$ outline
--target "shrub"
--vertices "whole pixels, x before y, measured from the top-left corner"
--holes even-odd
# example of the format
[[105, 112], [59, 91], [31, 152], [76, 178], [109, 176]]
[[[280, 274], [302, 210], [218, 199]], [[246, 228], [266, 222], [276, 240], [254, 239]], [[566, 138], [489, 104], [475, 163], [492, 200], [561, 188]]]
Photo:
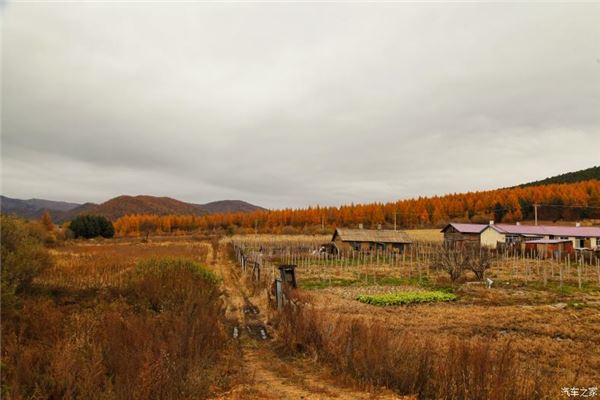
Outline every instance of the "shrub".
[[398, 305], [416, 303], [434, 302], [445, 301], [453, 301], [457, 297], [453, 294], [440, 291], [427, 291], [425, 292], [403, 292], [394, 294], [372, 295], [361, 295], [357, 297], [357, 300], [364, 303], [373, 305], [382, 306]]
[[197, 303], [199, 301], [198, 292], [202, 293], [202, 299], [208, 304], [216, 301], [219, 295], [217, 284], [219, 280], [213, 273], [198, 263], [192, 260], [173, 258], [162, 258], [160, 259], [150, 259], [139, 262], [133, 272], [129, 287], [130, 299], [134, 299], [134, 303], [158, 312], [176, 309], [189, 302]]
[[478, 280], [483, 280], [485, 272], [490, 268], [493, 257], [489, 249], [469, 245], [462, 247], [445, 244], [437, 247], [434, 251], [432, 261], [432, 268], [447, 272], [451, 281], [455, 282], [462, 278], [467, 270], [471, 270], [475, 275]]
[[89, 215], [82, 215], [73, 219], [68, 227], [74, 234], [75, 238], [82, 237], [87, 239], [101, 236], [105, 238], [110, 238], [114, 236], [114, 228], [112, 222], [103, 216]]
[[44, 270], [51, 265], [51, 259], [47, 249], [43, 246], [44, 235], [40, 233], [40, 228], [37, 224], [24, 221], [15, 217], [1, 216], [1, 258], [2, 262], [1, 277], [1, 289], [2, 315], [6, 315], [16, 307], [18, 303], [17, 296], [29, 289], [34, 278]]
[[[222, 382], [220, 364], [226, 354], [228, 343], [222, 320], [223, 308], [219, 296], [216, 277], [195, 262], [178, 259], [157, 259], [137, 264], [124, 290], [117, 288], [92, 295], [94, 301], [90, 307], [76, 297], [84, 295], [82, 291], [65, 290], [46, 297], [24, 296], [22, 312], [10, 319], [2, 321], [2, 397], [16, 399], [34, 398], [57, 399], [198, 399], [210, 397], [215, 387]], [[157, 304], [156, 309], [150, 306], [150, 299]]]

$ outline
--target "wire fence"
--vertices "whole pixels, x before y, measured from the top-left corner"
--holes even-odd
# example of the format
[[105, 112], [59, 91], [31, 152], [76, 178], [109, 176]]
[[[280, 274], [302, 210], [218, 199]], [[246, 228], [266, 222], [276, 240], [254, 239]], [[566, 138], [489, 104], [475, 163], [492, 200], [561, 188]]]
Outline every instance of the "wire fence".
[[[237, 262], [244, 271], [258, 268], [274, 277], [280, 264], [294, 264], [300, 281], [335, 285], [359, 281], [372, 284], [383, 284], [396, 281], [430, 281], [443, 277], [445, 273], [433, 267], [436, 254], [441, 248], [440, 243], [423, 241], [414, 242], [402, 251], [394, 251], [390, 249], [375, 248], [363, 251], [341, 249], [333, 253], [326, 251], [322, 241], [314, 240], [242, 240], [233, 240], [233, 246]], [[513, 283], [538, 284], [542, 286], [572, 286], [581, 289], [600, 288], [600, 257], [594, 252], [553, 253], [549, 255], [540, 252], [506, 248], [493, 252], [491, 267], [486, 271], [486, 278]]]

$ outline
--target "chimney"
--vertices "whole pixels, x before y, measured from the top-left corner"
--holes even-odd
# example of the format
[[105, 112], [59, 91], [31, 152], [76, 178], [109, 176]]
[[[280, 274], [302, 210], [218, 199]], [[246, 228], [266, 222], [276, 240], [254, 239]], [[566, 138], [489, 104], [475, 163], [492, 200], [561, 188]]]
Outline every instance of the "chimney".
[[520, 226], [521, 224], [518, 220], [516, 223], [517, 226]]
[[577, 227], [581, 227], [581, 223], [580, 222], [576, 222], [575, 226]]
[[382, 229], [382, 225], [381, 224], [377, 224], [377, 229], [380, 230]]
[[358, 228], [362, 230], [363, 228], [363, 224], [361, 223], [359, 223]]
[[489, 223], [489, 225], [494, 225], [494, 220], [490, 220]]

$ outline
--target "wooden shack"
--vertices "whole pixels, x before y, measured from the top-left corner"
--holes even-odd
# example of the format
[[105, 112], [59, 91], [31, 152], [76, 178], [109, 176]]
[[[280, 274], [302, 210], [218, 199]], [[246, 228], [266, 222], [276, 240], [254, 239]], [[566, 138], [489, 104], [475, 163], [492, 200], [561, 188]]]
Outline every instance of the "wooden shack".
[[481, 224], [459, 223], [450, 223], [444, 227], [441, 231], [444, 235], [444, 243], [448, 245], [459, 246], [470, 245], [468, 244], [476, 245], [480, 245], [480, 233], [489, 225]]
[[359, 229], [337, 228], [332, 237], [332, 241], [339, 251], [367, 251], [378, 250], [399, 252], [403, 252], [412, 242], [404, 231], [390, 230], [377, 230]]
[[523, 244], [526, 252], [539, 255], [542, 258], [548, 258], [552, 257], [559, 258], [564, 255], [573, 253], [574, 249], [572, 241], [568, 239], [540, 239], [536, 240], [526, 241]]

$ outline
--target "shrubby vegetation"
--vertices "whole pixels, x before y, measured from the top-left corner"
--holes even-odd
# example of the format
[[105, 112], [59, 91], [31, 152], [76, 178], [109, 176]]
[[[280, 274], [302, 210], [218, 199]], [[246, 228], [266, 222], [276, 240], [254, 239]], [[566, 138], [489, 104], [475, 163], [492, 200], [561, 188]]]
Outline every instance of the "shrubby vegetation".
[[2, 317], [8, 316], [13, 313], [20, 302], [19, 297], [30, 289], [33, 279], [52, 264], [50, 256], [44, 245], [47, 235], [43, 227], [39, 223], [25, 221], [15, 217], [2, 215], [0, 219], [1, 231], [1, 289]]
[[[63, 399], [193, 399], [210, 397], [215, 386], [223, 385], [226, 368], [220, 360], [228, 358], [228, 342], [223, 323], [223, 308], [216, 276], [196, 261], [177, 258], [142, 260], [132, 268], [116, 270], [110, 286], [105, 286], [106, 278], [99, 276], [99, 286], [80, 286], [71, 284], [69, 279], [55, 279], [79, 269], [79, 265], [67, 264], [58, 271], [59, 263], [35, 278], [36, 274], [48, 267], [52, 260], [42, 245], [43, 240], [26, 222], [2, 217], [2, 224], [2, 387], [2, 399], [46, 398]], [[14, 298], [18, 298], [19, 312], [4, 314], [9, 310]], [[103, 267], [112, 272], [114, 267], [110, 260], [102, 259]], [[85, 264], [89, 264], [89, 258], [75, 257]]]
[[437, 337], [419, 337], [408, 332], [402, 333], [394, 332], [384, 323], [343, 316], [333, 316], [316, 308], [301, 306], [302, 301], [297, 301], [294, 306], [288, 306], [274, 322], [281, 338], [282, 349], [292, 354], [300, 353], [327, 364], [337, 373], [351, 377], [370, 387], [387, 387], [401, 395], [414, 396], [419, 399], [449, 399], [514, 400], [545, 399], [554, 398], [555, 382], [544, 381], [534, 362], [520, 361], [509, 341], [471, 338], [457, 339]]
[[97, 237], [112, 238], [115, 232], [112, 222], [103, 216], [89, 215], [82, 215], [73, 219], [68, 227], [73, 233], [76, 238], [82, 237], [87, 239]]

